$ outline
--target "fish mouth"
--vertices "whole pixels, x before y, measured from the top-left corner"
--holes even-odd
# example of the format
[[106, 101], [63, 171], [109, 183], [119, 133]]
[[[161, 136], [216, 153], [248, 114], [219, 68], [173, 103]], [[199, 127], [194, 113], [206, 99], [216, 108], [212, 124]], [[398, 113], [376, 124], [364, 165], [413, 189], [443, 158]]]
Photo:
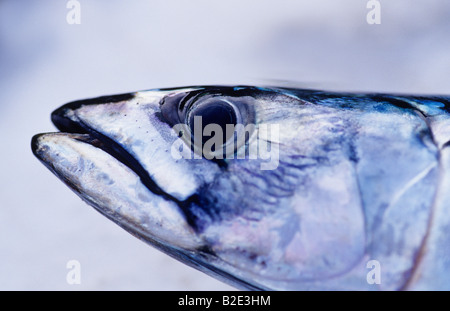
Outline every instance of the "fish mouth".
[[[142, 206], [162, 206], [170, 205], [173, 213], [177, 214], [176, 219], [184, 226], [183, 222], [188, 224], [184, 228], [186, 235], [195, 238], [195, 231], [194, 220], [186, 210], [187, 202], [181, 201], [165, 191], [152, 179], [147, 171], [139, 161], [123, 146], [118, 142], [93, 128], [78, 118], [74, 112], [87, 105], [100, 105], [104, 103], [124, 102], [134, 97], [132, 93], [71, 102], [64, 105], [52, 112], [51, 117], [52, 122], [59, 131], [37, 134], [31, 138], [31, 148], [34, 155], [55, 175], [87, 203], [95, 208], [99, 212], [137, 237], [172, 255], [177, 253], [176, 258], [182, 256], [165, 242], [148, 233], [148, 227], [140, 226], [146, 221], [146, 217], [137, 220], [133, 213], [145, 214], [146, 210]], [[131, 194], [125, 192], [114, 202], [115, 195], [121, 189], [136, 191]], [[186, 245], [189, 250], [192, 246], [184, 240], [180, 245]], [[122, 206], [128, 206], [127, 210], [122, 210]], [[129, 220], [127, 215], [133, 215]]]

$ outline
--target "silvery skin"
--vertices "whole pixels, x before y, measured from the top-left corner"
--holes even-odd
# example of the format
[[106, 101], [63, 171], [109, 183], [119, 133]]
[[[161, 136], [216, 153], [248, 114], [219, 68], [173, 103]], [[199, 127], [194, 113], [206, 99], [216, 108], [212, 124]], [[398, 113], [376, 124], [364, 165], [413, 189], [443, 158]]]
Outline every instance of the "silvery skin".
[[[309, 90], [244, 86], [200, 86], [181, 88], [152, 90], [72, 102], [52, 112], [52, 120], [61, 132], [36, 135], [32, 141], [33, 152], [43, 163], [87, 203], [132, 234], [180, 261], [240, 288], [279, 290], [361, 290], [450, 289], [450, 237], [449, 188], [450, 102], [448, 97], [334, 93]], [[203, 124], [197, 128], [193, 120], [200, 116]], [[226, 133], [227, 124], [235, 126], [233, 134]]]

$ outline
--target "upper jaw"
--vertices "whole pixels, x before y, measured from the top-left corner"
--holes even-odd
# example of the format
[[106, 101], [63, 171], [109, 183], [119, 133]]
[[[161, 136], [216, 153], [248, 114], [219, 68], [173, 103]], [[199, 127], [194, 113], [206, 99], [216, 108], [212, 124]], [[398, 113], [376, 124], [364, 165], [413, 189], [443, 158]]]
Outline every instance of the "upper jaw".
[[129, 100], [135, 97], [137, 93], [126, 93], [122, 94], [109, 96], [103, 96], [95, 98], [74, 101], [66, 104], [53, 111], [51, 115], [51, 119], [54, 125], [62, 132], [67, 132], [71, 133], [84, 132], [83, 127], [80, 127], [74, 118], [74, 112], [78, 109], [83, 106], [90, 105], [96, 105], [104, 103], [115, 103]]
[[119, 103], [135, 98], [136, 93], [128, 93], [117, 95], [100, 97], [92, 99], [82, 100], [71, 102], [64, 105], [52, 112], [51, 119], [54, 124], [61, 132], [59, 133], [41, 134], [35, 135], [32, 140], [32, 151], [47, 167], [51, 169], [51, 162], [55, 159], [46, 157], [42, 152], [42, 146], [40, 146], [40, 142], [45, 140], [47, 135], [55, 136], [60, 138], [65, 136], [69, 139], [75, 140], [89, 144], [99, 149], [108, 154], [126, 166], [140, 177], [142, 183], [153, 193], [178, 203], [178, 199], [172, 196], [161, 189], [149, 175], [149, 174], [139, 161], [123, 146], [99, 130], [95, 129], [78, 117], [78, 111], [86, 106]]

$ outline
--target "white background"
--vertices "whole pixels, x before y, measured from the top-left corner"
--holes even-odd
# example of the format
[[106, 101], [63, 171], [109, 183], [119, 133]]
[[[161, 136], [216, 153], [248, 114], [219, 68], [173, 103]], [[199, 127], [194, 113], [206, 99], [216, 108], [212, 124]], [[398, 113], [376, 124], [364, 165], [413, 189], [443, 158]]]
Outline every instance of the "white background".
[[[4, 1], [0, 4], [0, 290], [219, 290], [232, 288], [174, 260], [136, 239], [102, 216], [84, 203], [33, 157], [30, 148], [30, 138], [37, 133], [55, 130], [50, 121], [50, 111], [71, 100], [154, 88], [201, 84], [280, 84], [334, 90], [450, 94], [450, 2], [445, 0], [412, 1], [408, 0], [381, 0], [381, 25], [370, 25], [366, 23], [367, 0], [272, 0], [225, 0], [103, 1], [81, 0], [81, 25], [68, 25], [66, 1]], [[66, 262], [76, 258], [81, 264], [81, 285], [66, 284]]]

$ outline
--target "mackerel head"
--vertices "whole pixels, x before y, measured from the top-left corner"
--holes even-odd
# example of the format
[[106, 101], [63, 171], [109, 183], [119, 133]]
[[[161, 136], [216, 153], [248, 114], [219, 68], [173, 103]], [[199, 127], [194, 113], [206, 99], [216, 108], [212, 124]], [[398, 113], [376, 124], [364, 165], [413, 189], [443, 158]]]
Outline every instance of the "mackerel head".
[[184, 263], [240, 288], [270, 290], [359, 290], [450, 289], [450, 190], [450, 142], [449, 98], [437, 96], [412, 96], [377, 94], [353, 94], [294, 89], [241, 86], [208, 86], [171, 89], [159, 89], [71, 102], [52, 112], [52, 121], [61, 132], [35, 135], [32, 140], [32, 150], [39, 160], [88, 204], [135, 236]]

